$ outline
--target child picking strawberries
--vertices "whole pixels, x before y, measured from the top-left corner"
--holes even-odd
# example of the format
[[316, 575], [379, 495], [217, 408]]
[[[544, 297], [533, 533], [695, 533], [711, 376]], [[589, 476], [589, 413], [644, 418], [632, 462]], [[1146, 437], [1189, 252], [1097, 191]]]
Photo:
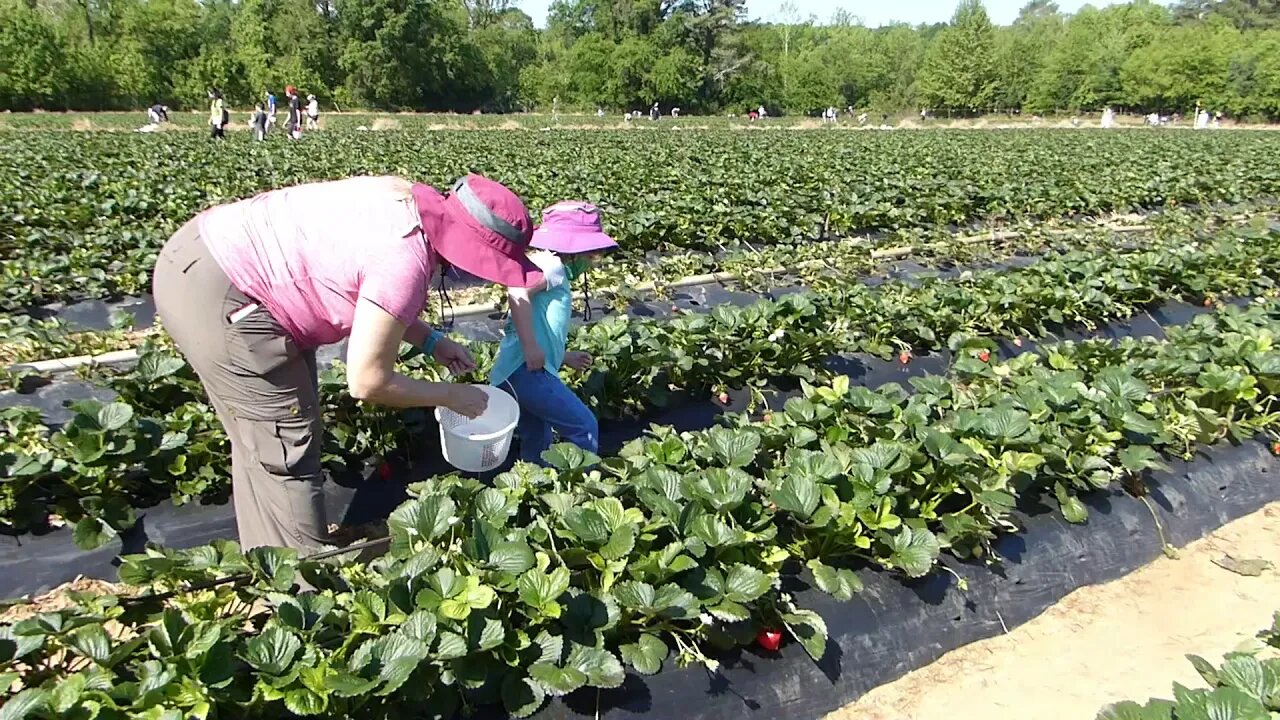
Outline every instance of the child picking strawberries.
[[520, 405], [520, 419], [517, 427], [521, 461], [543, 464], [540, 455], [552, 445], [554, 432], [564, 441], [594, 453], [598, 451], [598, 422], [589, 408], [559, 379], [562, 365], [581, 372], [591, 366], [592, 358], [588, 353], [566, 351], [572, 311], [571, 283], [585, 273], [596, 254], [617, 248], [617, 243], [603, 232], [600, 211], [590, 203], [565, 201], [544, 209], [541, 226], [534, 232], [530, 246], [539, 250], [530, 257], [544, 272], [544, 282], [531, 288], [509, 288], [511, 315], [490, 376], [490, 383], [511, 393]]

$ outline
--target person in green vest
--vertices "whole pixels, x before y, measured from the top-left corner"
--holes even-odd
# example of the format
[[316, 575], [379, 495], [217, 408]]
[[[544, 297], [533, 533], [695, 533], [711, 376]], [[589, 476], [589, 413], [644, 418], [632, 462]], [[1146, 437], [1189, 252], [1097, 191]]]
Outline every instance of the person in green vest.
[[211, 128], [211, 138], [218, 139], [225, 139], [225, 129], [229, 121], [229, 114], [225, 107], [221, 92], [216, 88], [209, 89], [210, 107], [210, 114], [209, 121]]

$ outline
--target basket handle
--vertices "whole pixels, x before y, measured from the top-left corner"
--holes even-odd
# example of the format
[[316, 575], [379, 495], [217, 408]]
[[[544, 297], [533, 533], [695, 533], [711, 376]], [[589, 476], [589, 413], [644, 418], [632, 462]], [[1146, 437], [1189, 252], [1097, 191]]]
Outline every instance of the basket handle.
[[509, 379], [503, 381], [502, 386], [509, 388], [511, 393], [519, 406], [520, 401], [519, 398], [518, 393], [514, 387], [510, 382]]

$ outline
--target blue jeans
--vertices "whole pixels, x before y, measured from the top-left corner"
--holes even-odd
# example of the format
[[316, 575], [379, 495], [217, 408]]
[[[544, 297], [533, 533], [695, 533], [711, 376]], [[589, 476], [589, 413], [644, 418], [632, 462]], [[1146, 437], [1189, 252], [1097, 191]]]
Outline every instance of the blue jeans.
[[520, 460], [546, 466], [540, 455], [553, 444], [553, 431], [559, 435], [560, 441], [573, 444], [584, 450], [594, 453], [598, 452], [598, 423], [593, 413], [556, 375], [545, 370], [531, 371], [523, 363], [501, 387], [516, 396], [521, 412], [517, 430], [520, 441]]

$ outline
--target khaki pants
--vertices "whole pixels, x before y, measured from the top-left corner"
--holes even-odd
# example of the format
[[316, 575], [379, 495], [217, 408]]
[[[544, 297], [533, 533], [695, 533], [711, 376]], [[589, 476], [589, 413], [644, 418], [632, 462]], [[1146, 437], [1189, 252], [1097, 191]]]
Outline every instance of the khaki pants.
[[230, 439], [232, 452], [233, 499], [242, 547], [280, 546], [309, 551], [327, 542], [321, 454], [323, 434], [317, 388], [315, 352], [299, 350], [264, 306], [243, 314], [253, 301], [234, 287], [208, 252], [194, 219], [178, 231], [166, 244], [159, 255], [153, 281], [156, 306], [163, 325], [198, 374]]

